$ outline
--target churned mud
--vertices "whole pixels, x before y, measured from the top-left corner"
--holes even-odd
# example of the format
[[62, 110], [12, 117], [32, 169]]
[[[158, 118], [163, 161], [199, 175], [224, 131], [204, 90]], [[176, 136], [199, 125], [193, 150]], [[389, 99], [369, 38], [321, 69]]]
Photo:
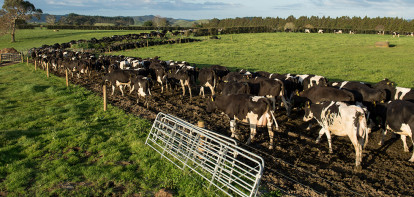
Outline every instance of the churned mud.
[[[395, 139], [388, 133], [383, 146], [378, 145], [381, 135], [380, 131], [374, 129], [370, 135], [368, 144], [364, 150], [361, 172], [354, 170], [355, 160], [355, 151], [348, 137], [332, 136], [333, 153], [329, 155], [327, 137], [323, 136], [319, 144], [315, 143], [320, 128], [315, 122], [309, 131], [305, 130], [308, 124], [302, 121], [304, 112], [300, 109], [294, 110], [289, 118], [286, 114], [285, 109], [276, 112], [276, 116], [280, 129], [275, 132], [275, 146], [274, 150], [268, 150], [269, 139], [267, 128], [259, 129], [255, 140], [248, 146], [244, 145], [243, 140], [240, 145], [261, 156], [265, 161], [265, 169], [261, 184], [261, 192], [277, 190], [293, 195], [308, 196], [414, 196], [414, 163], [407, 162], [412, 153], [412, 147], [409, 153], [403, 152], [403, 145], [398, 135]], [[114, 96], [110, 95], [112, 90], [108, 85], [107, 90], [108, 104], [114, 105], [128, 112], [151, 121], [155, 119], [157, 113], [161, 112], [171, 114], [194, 124], [203, 119], [208, 129], [230, 137], [229, 119], [219, 112], [207, 113], [205, 109], [208, 97], [204, 98], [198, 95], [198, 88], [193, 88], [193, 99], [190, 100], [189, 95], [181, 96], [182, 92], [180, 89], [161, 94], [160, 87], [155, 85], [148, 110], [141, 99], [138, 104], [136, 94], [122, 96], [118, 88]], [[76, 78], [69, 77], [72, 84], [80, 85], [102, 96], [101, 76], [92, 74], [92, 77]], [[242, 125], [237, 127], [243, 131], [246, 139], [249, 132], [248, 127]], [[63, 73], [54, 73], [59, 76], [64, 77]]]

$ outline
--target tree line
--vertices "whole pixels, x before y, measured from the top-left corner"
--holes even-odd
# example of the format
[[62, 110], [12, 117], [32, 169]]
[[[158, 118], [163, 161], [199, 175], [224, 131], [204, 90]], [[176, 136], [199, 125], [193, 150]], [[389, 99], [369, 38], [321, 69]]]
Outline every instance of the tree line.
[[246, 27], [269, 27], [276, 31], [284, 31], [288, 30], [296, 32], [299, 31], [304, 31], [304, 29], [345, 29], [355, 31], [365, 31], [369, 30], [382, 31], [396, 31], [401, 33], [404, 32], [414, 32], [414, 20], [408, 20], [396, 17], [382, 17], [370, 18], [366, 16], [362, 18], [357, 16], [351, 17], [345, 16], [333, 18], [322, 16], [324, 17], [312, 16], [311, 17], [303, 16], [296, 18], [292, 15], [286, 18], [272, 17], [261, 18], [263, 17], [249, 17], [237, 18], [219, 19], [215, 18], [208, 21], [210, 22], [201, 24], [202, 28], [223, 28]]

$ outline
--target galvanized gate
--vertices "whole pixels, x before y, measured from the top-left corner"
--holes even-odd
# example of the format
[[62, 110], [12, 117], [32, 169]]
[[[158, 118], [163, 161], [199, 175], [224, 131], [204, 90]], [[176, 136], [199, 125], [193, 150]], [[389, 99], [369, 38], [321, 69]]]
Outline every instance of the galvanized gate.
[[213, 185], [229, 196], [255, 196], [257, 192], [263, 171], [264, 167], [264, 162], [262, 158], [237, 146], [236, 141], [232, 139], [202, 128], [196, 126], [176, 117], [163, 113], [158, 113], [145, 143], [151, 147], [182, 170], [187, 167], [202, 177], [209, 182], [209, 187]]
[[13, 53], [2, 53], [4, 54], [0, 54], [0, 62], [17, 62], [22, 61], [22, 57], [20, 53], [19, 54]]

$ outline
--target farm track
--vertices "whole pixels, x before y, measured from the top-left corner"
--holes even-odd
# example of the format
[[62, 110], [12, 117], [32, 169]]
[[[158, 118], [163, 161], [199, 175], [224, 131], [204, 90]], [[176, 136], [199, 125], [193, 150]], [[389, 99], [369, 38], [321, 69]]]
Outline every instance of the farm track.
[[[370, 135], [369, 142], [364, 151], [362, 165], [363, 169], [359, 172], [354, 172], [355, 158], [355, 151], [348, 137], [332, 137], [333, 148], [334, 154], [328, 154], [328, 144], [325, 136], [318, 145], [314, 141], [318, 134], [319, 128], [315, 123], [310, 131], [306, 131], [307, 123], [302, 122], [303, 112], [299, 110], [293, 111], [291, 117], [287, 117], [285, 111], [276, 112], [276, 117], [281, 130], [275, 133], [275, 150], [267, 150], [269, 138], [266, 129], [259, 129], [255, 141], [249, 146], [241, 145], [262, 156], [265, 161], [265, 169], [261, 184], [269, 190], [280, 190], [290, 195], [307, 196], [414, 196], [414, 164], [407, 161], [412, 153], [404, 153], [402, 143], [399, 138], [392, 138], [390, 134], [386, 135], [385, 144], [381, 147], [377, 145], [380, 139], [380, 131], [373, 131]], [[207, 98], [202, 98], [193, 88], [193, 101], [189, 100], [188, 92], [183, 98], [181, 89], [162, 94], [157, 85], [150, 100], [149, 109], [145, 108], [141, 100], [137, 105], [136, 94], [121, 96], [118, 88], [112, 97], [111, 88], [107, 88], [108, 103], [118, 107], [128, 112], [151, 121], [155, 119], [157, 113], [162, 112], [174, 115], [194, 124], [199, 120], [205, 121], [206, 128], [230, 137], [228, 118], [219, 113], [208, 114], [205, 110]], [[92, 91], [102, 97], [103, 93], [100, 77], [96, 76], [84, 79], [70, 78], [72, 84], [80, 85]], [[241, 125], [237, 128], [243, 130], [247, 140], [248, 126]], [[51, 72], [63, 78], [65, 74]]]

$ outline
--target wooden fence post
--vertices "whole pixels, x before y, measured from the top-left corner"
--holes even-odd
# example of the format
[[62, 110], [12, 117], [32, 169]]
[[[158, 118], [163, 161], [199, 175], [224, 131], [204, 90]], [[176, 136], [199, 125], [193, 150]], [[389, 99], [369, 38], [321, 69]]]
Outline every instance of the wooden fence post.
[[49, 63], [47, 63], [47, 67], [46, 68], [47, 70], [46, 75], [47, 73], [47, 78], [49, 78]]
[[37, 62], [38, 61], [34, 60], [35, 64], [35, 72], [37, 69]]
[[24, 63], [24, 56], [22, 52], [21, 55], [21, 63]]
[[106, 90], [106, 86], [104, 83], [103, 88], [103, 96], [104, 110], [105, 112], [107, 109], [107, 103]]
[[147, 47], [149, 47], [149, 43], [147, 38]]
[[68, 85], [68, 71], [69, 70], [65, 69], [66, 77], [66, 85], [68, 88], [69, 83]]
[[29, 57], [27, 55], [27, 67], [29, 63]]

